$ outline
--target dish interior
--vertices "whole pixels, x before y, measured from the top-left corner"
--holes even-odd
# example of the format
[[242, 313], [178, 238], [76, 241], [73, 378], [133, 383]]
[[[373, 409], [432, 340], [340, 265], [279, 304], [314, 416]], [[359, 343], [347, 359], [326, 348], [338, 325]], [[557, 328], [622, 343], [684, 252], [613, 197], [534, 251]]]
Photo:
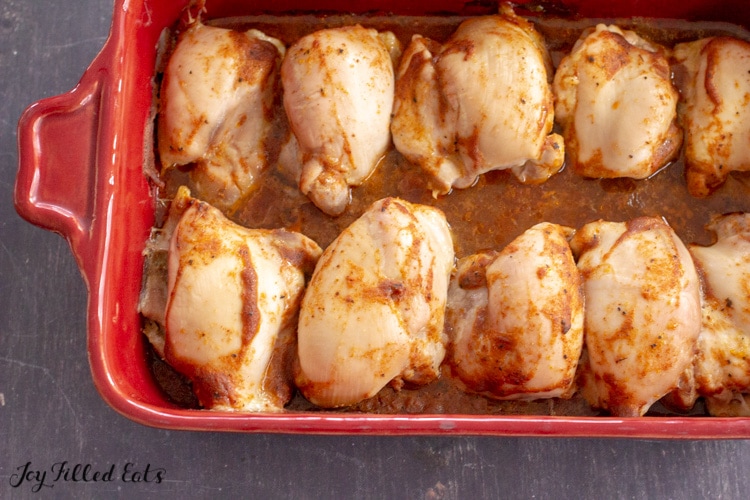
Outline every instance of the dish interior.
[[[287, 228], [302, 232], [325, 248], [374, 201], [387, 196], [395, 196], [412, 202], [435, 206], [444, 212], [453, 232], [456, 255], [459, 259], [484, 249], [501, 249], [534, 224], [545, 221], [576, 228], [595, 220], [625, 221], [643, 215], [664, 217], [685, 243], [711, 244], [713, 235], [704, 228], [713, 216], [725, 213], [750, 211], [750, 174], [734, 174], [714, 195], [701, 199], [692, 197], [686, 190], [683, 160], [679, 158], [646, 180], [618, 179], [597, 180], [581, 178], [568, 167], [541, 184], [523, 185], [508, 171], [496, 171], [480, 176], [475, 185], [434, 198], [422, 173], [391, 147], [376, 171], [362, 186], [353, 189], [351, 204], [340, 217], [329, 217], [319, 210], [284, 175], [272, 168], [267, 171], [258, 189], [228, 217], [249, 228]], [[422, 388], [397, 390], [386, 387], [377, 396], [348, 409], [354, 412], [394, 414], [443, 414], [492, 415], [515, 414], [585, 416], [596, 415], [579, 395], [567, 400], [553, 399], [530, 402], [498, 401], [466, 393], [453, 384], [448, 368], [444, 365], [442, 378]], [[205, 23], [238, 29], [255, 28], [281, 40], [288, 46], [300, 37], [317, 29], [359, 23], [367, 27], [393, 31], [405, 48], [413, 34], [418, 33], [441, 42], [446, 40], [465, 17], [453, 15], [435, 16], [354, 15], [260, 15], [208, 18]], [[611, 19], [606, 21], [631, 29], [656, 42], [668, 46], [706, 36], [725, 34], [750, 40], [750, 33], [735, 25], [712, 22], [694, 22], [648, 19]], [[579, 20], [539, 17], [533, 19], [539, 31], [543, 34], [555, 66], [570, 49], [582, 30], [601, 20]], [[190, 409], [198, 406], [186, 382], [146, 348], [149, 368], [169, 405]], [[185, 170], [171, 170], [162, 176], [165, 186], [156, 190], [156, 199], [170, 199], [181, 184], [190, 184]], [[291, 412], [320, 411], [297, 395], [287, 408]], [[650, 415], [673, 415], [662, 405], [654, 405]], [[703, 407], [698, 404], [692, 413], [703, 414]], [[280, 144], [270, 144], [270, 151], [278, 151]], [[232, 13], [232, 9], [218, 9], [219, 14]]]

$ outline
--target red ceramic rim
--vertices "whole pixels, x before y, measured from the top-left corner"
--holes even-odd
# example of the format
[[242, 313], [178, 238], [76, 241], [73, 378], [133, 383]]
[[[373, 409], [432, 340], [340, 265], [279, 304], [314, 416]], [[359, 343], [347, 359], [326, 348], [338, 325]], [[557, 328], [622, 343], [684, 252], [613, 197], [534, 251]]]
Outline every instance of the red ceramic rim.
[[[94, 383], [106, 402], [123, 415], [142, 424], [169, 429], [322, 434], [442, 435], [577, 436], [662, 438], [750, 438], [750, 418], [645, 417], [641, 418], [457, 415], [378, 415], [322, 412], [308, 413], [249, 414], [180, 409], [166, 400], [148, 370], [137, 308], [143, 262], [142, 249], [154, 220], [152, 192], [142, 169], [151, 149], [152, 87], [157, 42], [163, 29], [173, 24], [188, 1], [116, 0], [110, 35], [103, 48], [72, 92], [35, 102], [23, 113], [18, 126], [19, 166], [14, 195], [17, 212], [32, 224], [60, 233], [68, 240], [88, 288], [88, 351]], [[750, 8], [744, 0], [677, 0], [644, 4], [636, 0], [609, 3], [596, 0], [562, 0], [552, 3], [569, 7], [584, 16], [624, 16], [687, 17], [708, 20], [729, 20], [750, 26]], [[278, 0], [274, 2], [208, 0], [208, 17], [222, 17], [255, 11], [336, 10], [355, 12], [379, 11], [421, 15], [426, 11], [463, 12], [465, 2], [450, 0], [408, 3], [386, 0], [344, 2], [333, 0]]]

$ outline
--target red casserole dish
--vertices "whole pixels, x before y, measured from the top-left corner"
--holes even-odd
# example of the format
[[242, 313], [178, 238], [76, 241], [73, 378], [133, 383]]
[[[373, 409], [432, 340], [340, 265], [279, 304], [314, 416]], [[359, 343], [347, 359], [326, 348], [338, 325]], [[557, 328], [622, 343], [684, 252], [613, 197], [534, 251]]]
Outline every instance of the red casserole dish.
[[[150, 160], [152, 139], [152, 84], [158, 41], [163, 29], [172, 26], [190, 1], [116, 0], [110, 37], [73, 91], [32, 104], [19, 121], [19, 168], [15, 189], [15, 202], [18, 213], [31, 223], [62, 234], [68, 241], [88, 288], [88, 351], [94, 381], [103, 398], [119, 413], [145, 425], [182, 430], [213, 430], [251, 432], [394, 434], [452, 434], [682, 438], [750, 438], [750, 418], [641, 417], [635, 418], [424, 414], [378, 415], [339, 413], [248, 414], [183, 409], [169, 402], [156, 384], [146, 361], [146, 349], [137, 307], [141, 287], [144, 244], [154, 223], [154, 199], [142, 166]], [[631, 0], [610, 3], [593, 0], [562, 0], [539, 3], [584, 17], [625, 17], [638, 16], [727, 21], [750, 28], [750, 9], [744, 0], [681, 0], [654, 2]], [[378, 11], [411, 14], [487, 12], [487, 3], [452, 0], [408, 3], [386, 0], [343, 2], [332, 0], [285, 0], [272, 2], [241, 0], [215, 0], [207, 2], [207, 19], [261, 12], [278, 13], [310, 10], [360, 12]]]

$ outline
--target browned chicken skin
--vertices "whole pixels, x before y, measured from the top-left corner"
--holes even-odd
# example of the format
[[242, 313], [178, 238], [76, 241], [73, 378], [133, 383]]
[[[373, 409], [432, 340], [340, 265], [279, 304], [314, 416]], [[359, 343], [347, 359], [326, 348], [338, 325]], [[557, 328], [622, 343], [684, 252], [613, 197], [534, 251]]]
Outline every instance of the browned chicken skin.
[[680, 117], [686, 134], [685, 151], [686, 174], [689, 192], [695, 196], [704, 197], [709, 195], [724, 183], [731, 171], [750, 171], [750, 43], [735, 38], [717, 37], [679, 44], [674, 48], [674, 55], [676, 79], [681, 91]]
[[553, 99], [549, 81], [552, 69], [550, 59], [541, 37], [530, 23], [506, 8], [501, 15], [475, 18], [463, 22], [444, 45], [418, 35], [414, 36], [404, 54], [398, 69], [393, 118], [391, 128], [396, 149], [431, 177], [430, 184], [434, 194], [445, 194], [453, 188], [468, 188], [482, 174], [491, 170], [510, 169], [523, 182], [542, 182], [562, 168], [564, 149], [561, 136], [551, 133], [554, 119]]
[[644, 180], [678, 156], [683, 135], [677, 125], [676, 112], [678, 94], [671, 82], [671, 73], [665, 49], [646, 41], [631, 31], [624, 31], [616, 26], [599, 25], [595, 28], [584, 32], [569, 55], [564, 57], [557, 69], [553, 86], [556, 98], [555, 115], [563, 127], [566, 147], [569, 154], [571, 167], [581, 176], [596, 178], [610, 178], [627, 177]]

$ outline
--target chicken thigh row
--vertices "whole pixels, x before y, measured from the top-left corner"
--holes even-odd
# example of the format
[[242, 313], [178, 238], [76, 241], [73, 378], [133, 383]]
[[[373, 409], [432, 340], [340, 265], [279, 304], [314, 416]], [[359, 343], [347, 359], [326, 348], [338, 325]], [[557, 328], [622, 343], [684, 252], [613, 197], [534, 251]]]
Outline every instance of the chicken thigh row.
[[578, 389], [590, 405], [617, 416], [642, 416], [658, 399], [678, 410], [690, 410], [698, 397], [704, 397], [711, 415], [750, 415], [744, 394], [750, 391], [750, 214], [732, 214], [715, 218], [709, 228], [717, 233], [717, 243], [707, 247], [695, 245], [685, 246], [663, 219], [643, 217], [624, 222], [593, 221], [576, 231], [545, 222], [532, 227], [499, 252], [484, 252], [461, 259], [450, 285], [446, 318], [450, 341], [448, 359], [453, 374], [467, 390], [498, 399], [568, 398]]
[[[502, 14], [465, 21], [443, 47], [416, 36], [402, 59], [400, 45], [393, 33], [364, 28], [358, 25], [315, 31], [286, 48], [280, 41], [253, 30], [242, 33], [196, 23], [181, 35], [164, 73], [158, 129], [160, 158], [164, 168], [193, 164], [190, 175], [195, 193], [225, 211], [232, 211], [255, 187], [262, 173], [272, 164], [291, 177], [318, 208], [332, 217], [343, 213], [350, 201], [350, 188], [367, 180], [394, 140], [396, 148], [434, 179], [431, 185], [436, 194], [470, 186], [479, 175], [489, 170], [511, 168], [521, 181], [542, 182], [562, 167], [565, 155], [561, 136], [551, 133], [554, 117], [551, 83], [552, 65], [543, 41], [532, 25], [505, 7]], [[267, 147], [274, 136], [288, 134], [278, 152]]]
[[[509, 168], [522, 183], [542, 182], [560, 170], [565, 160], [578, 175], [593, 178], [648, 178], [677, 158], [682, 150], [684, 135], [688, 189], [693, 196], [705, 197], [721, 185], [731, 171], [750, 169], [750, 42], [720, 36], [677, 45], [673, 50], [654, 43], [629, 30], [601, 24], [585, 30], [554, 71], [543, 40], [533, 25], [505, 6], [500, 15], [466, 20], [444, 44], [415, 34], [398, 67], [392, 129], [395, 148], [427, 174], [434, 194], [471, 186], [482, 172]], [[563, 137], [553, 132], [554, 120], [560, 124]], [[680, 77], [673, 81], [673, 70]]]
[[750, 42], [730, 37], [713, 37], [678, 44], [671, 50], [647, 41], [635, 33], [612, 26], [599, 25], [585, 32], [575, 45], [571, 53], [562, 60], [555, 74], [556, 115], [564, 130], [563, 134], [573, 169], [587, 177], [629, 177], [640, 179], [649, 177], [679, 155], [684, 136], [684, 157], [688, 191], [695, 197], [706, 197], [724, 183], [731, 171], [750, 171]]
[[654, 402], [663, 398], [678, 409], [689, 409], [701, 395], [713, 414], [747, 413], [744, 397], [750, 386], [750, 214], [733, 214], [716, 218], [711, 226], [718, 238], [712, 246], [684, 245], [664, 220], [645, 216], [626, 222], [593, 221], [578, 230], [543, 222], [524, 232], [503, 249], [462, 257], [455, 268], [452, 236], [444, 215], [438, 209], [389, 197], [376, 202], [323, 251], [312, 240], [291, 231], [247, 229], [226, 219], [218, 209], [195, 199], [183, 187], [171, 205], [164, 237], [168, 243], [168, 272], [162, 321], [165, 332], [156, 349], [171, 365], [191, 380], [197, 396], [206, 408], [251, 411], [281, 411], [296, 387], [312, 403], [327, 408], [350, 406], [377, 394], [384, 387], [421, 386], [439, 377], [444, 360], [452, 377], [467, 391], [498, 399], [570, 398], [578, 389], [591, 406], [618, 416], [642, 416]]
[[[158, 148], [164, 169], [189, 164], [193, 191], [223, 211], [232, 211], [256, 186], [267, 166], [277, 164], [323, 212], [336, 217], [348, 207], [351, 187], [361, 185], [373, 172], [392, 142], [397, 150], [424, 172], [435, 195], [471, 186], [480, 175], [491, 170], [510, 169], [522, 183], [542, 182], [561, 169], [566, 158], [577, 174], [597, 178], [647, 178], [678, 157], [684, 138], [688, 188], [694, 196], [706, 196], [722, 184], [731, 170], [750, 170], [750, 42], [721, 37], [680, 44], [671, 51], [619, 27], [600, 25], [585, 31], [555, 71], [543, 39], [532, 24], [504, 5], [498, 15], [466, 19], [444, 44], [415, 34], [402, 56], [396, 36], [357, 25], [315, 31], [286, 48], [279, 40], [252, 29], [243, 33], [196, 22], [181, 35], [164, 71], [158, 127]], [[556, 117], [565, 139], [552, 131]], [[269, 145], [285, 135], [281, 149]], [[672, 83], [672, 67], [678, 78]]]
[[[318, 31], [300, 39], [287, 50], [281, 41], [254, 30], [243, 32], [206, 25], [197, 21], [181, 34], [165, 69], [161, 87], [158, 132], [159, 155], [164, 169], [191, 164], [190, 179], [195, 194], [226, 212], [231, 212], [256, 188], [263, 173], [276, 162], [299, 183], [300, 190], [328, 215], [339, 215], [349, 203], [349, 188], [361, 183], [370, 175], [390, 144], [390, 117], [393, 102], [394, 72], [391, 52], [397, 53], [399, 49], [395, 36], [356, 25]], [[270, 147], [280, 136], [286, 137], [283, 147]]]
[[698, 276], [686, 248], [662, 219], [641, 218], [625, 223], [598, 221], [587, 224], [578, 231], [547, 223], [532, 227], [497, 254], [481, 254], [462, 261], [451, 287], [449, 306], [449, 327], [453, 333], [452, 366], [462, 383], [471, 390], [499, 399], [535, 399], [543, 397], [569, 397], [579, 388], [590, 405], [620, 416], [642, 416], [653, 403], [675, 389], [682, 373], [691, 363], [700, 325], [700, 304]]
[[191, 381], [198, 400], [205, 408], [244, 411], [281, 411], [297, 387], [309, 400], [322, 407], [347, 406], [372, 396], [386, 385], [423, 385], [438, 377], [446, 346], [443, 321], [449, 280], [454, 263], [453, 242], [445, 216], [439, 210], [393, 198], [378, 201], [323, 251], [316, 243], [300, 233], [284, 230], [248, 229], [227, 219], [217, 208], [191, 197], [188, 189], [183, 187], [172, 201], [165, 226], [155, 234], [152, 245], [168, 249], [166, 284], [163, 293], [143, 294], [140, 311], [163, 326], [163, 332], [146, 332], [159, 355]]

